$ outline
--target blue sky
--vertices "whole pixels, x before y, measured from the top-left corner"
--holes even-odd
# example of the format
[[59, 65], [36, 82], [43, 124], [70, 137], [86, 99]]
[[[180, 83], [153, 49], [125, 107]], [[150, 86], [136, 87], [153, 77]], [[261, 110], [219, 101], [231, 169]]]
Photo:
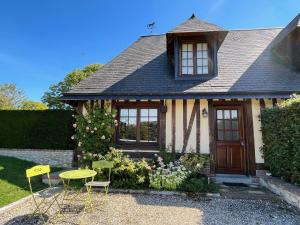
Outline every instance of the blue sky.
[[81, 68], [85, 65], [96, 63], [106, 63], [127, 47], [141, 35], [150, 34], [145, 25], [153, 21], [157, 22], [153, 34], [164, 33], [190, 17], [193, 12], [200, 18], [228, 29], [236, 29], [266, 27], [283, 27], [300, 12], [300, 0], [213, 0], [209, 1], [203, 0], [155, 0], [151, 1], [133, 0], [46, 0], [1, 0], [0, 5], [0, 83], [16, 83], [18, 87], [24, 90], [28, 98], [32, 100], [39, 100], [50, 85], [63, 79], [65, 74], [76, 68]]

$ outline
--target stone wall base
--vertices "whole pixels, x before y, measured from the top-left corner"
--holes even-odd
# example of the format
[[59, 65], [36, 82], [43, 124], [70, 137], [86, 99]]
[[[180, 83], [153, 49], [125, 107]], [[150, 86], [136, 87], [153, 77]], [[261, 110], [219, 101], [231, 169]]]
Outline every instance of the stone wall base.
[[0, 148], [0, 155], [13, 157], [25, 160], [34, 162], [38, 164], [47, 164], [53, 166], [59, 167], [70, 168], [72, 167], [73, 159], [73, 150], [60, 150], [38, 149], [8, 149]]
[[288, 203], [300, 209], [300, 187], [297, 186], [286, 182], [278, 178], [273, 177], [265, 175], [264, 173], [260, 173], [256, 175], [259, 177], [259, 181], [260, 185], [268, 189], [279, 196]]

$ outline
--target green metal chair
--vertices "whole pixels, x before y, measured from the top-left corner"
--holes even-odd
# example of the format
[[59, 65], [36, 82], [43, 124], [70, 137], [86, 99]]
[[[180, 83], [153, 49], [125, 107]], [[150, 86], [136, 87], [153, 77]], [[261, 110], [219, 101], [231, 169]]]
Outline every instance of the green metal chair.
[[[35, 205], [35, 209], [33, 213], [32, 212], [32, 216], [36, 214], [37, 212], [41, 214], [45, 214], [51, 207], [55, 202], [58, 206], [60, 210], [61, 208], [57, 200], [60, 194], [56, 194], [61, 190], [57, 188], [52, 188], [50, 176], [50, 166], [48, 165], [38, 165], [26, 170], [26, 177], [28, 181], [31, 194]], [[37, 193], [34, 193], [33, 191], [31, 179], [34, 177], [41, 176], [45, 174], [47, 174], [48, 182], [49, 187]], [[36, 198], [37, 194], [42, 200], [39, 202]], [[53, 197], [53, 199], [48, 201], [46, 201], [49, 197]], [[42, 208], [47, 208], [43, 212]]]
[[92, 169], [96, 171], [99, 175], [102, 170], [108, 170], [108, 180], [100, 181], [93, 181], [86, 183], [86, 186], [91, 187], [103, 187], [106, 195], [108, 193], [108, 189], [110, 184], [111, 170], [113, 167], [113, 162], [111, 161], [103, 160], [99, 160], [101, 161], [96, 161], [92, 162]]

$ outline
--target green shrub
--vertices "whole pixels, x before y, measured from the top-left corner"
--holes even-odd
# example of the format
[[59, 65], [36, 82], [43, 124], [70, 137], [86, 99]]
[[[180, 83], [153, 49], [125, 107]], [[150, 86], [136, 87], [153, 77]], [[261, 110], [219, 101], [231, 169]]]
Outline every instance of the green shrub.
[[72, 117], [73, 111], [65, 110], [38, 110], [34, 111], [30, 110], [0, 110], [0, 148], [13, 148], [46, 149], [74, 149], [74, 142], [70, 139], [74, 131], [72, 125], [75, 119]]
[[113, 148], [111, 150], [105, 157], [106, 160], [113, 161], [114, 165], [112, 170], [111, 177], [112, 186], [116, 188], [131, 188], [135, 189], [140, 188], [147, 188], [149, 185], [149, 174], [151, 169], [146, 160], [143, 159], [137, 162], [134, 161], [125, 155], [121, 152]]
[[215, 192], [219, 191], [218, 190], [218, 186], [216, 184], [209, 181], [208, 177], [201, 175], [198, 173], [192, 173], [188, 175], [188, 176], [182, 183], [179, 189], [183, 191], [195, 193]]
[[180, 157], [180, 160], [183, 165], [189, 170], [192, 172], [199, 173], [203, 173], [205, 168], [207, 168], [209, 165], [210, 160], [208, 154], [201, 154], [187, 153]]
[[164, 162], [162, 157], [157, 157], [156, 162], [157, 160], [156, 168], [150, 174], [150, 187], [156, 189], [173, 190], [177, 190], [180, 186], [183, 180], [185, 180], [188, 175], [190, 172], [182, 165], [181, 165], [180, 161], [170, 162], [166, 164]]
[[93, 154], [99, 154], [99, 153], [103, 155], [107, 153], [109, 149], [113, 144], [113, 138], [114, 126], [117, 125], [117, 121], [114, 119], [115, 115], [111, 113], [107, 112], [106, 108], [102, 109], [102, 108], [97, 107], [93, 109], [88, 109], [88, 113], [84, 115], [82, 114], [75, 116], [77, 122], [73, 124], [76, 134], [71, 138], [75, 139], [80, 150]]
[[169, 150], [161, 150], [159, 154], [162, 158], [164, 162], [165, 163], [167, 164], [171, 162], [175, 161], [176, 157], [176, 155], [174, 153], [170, 152], [167, 151]]
[[272, 174], [285, 180], [296, 184], [300, 184], [300, 97], [294, 95], [294, 97], [284, 102], [277, 107], [263, 110], [261, 116], [263, 140], [264, 144], [262, 150], [266, 165], [269, 167]]

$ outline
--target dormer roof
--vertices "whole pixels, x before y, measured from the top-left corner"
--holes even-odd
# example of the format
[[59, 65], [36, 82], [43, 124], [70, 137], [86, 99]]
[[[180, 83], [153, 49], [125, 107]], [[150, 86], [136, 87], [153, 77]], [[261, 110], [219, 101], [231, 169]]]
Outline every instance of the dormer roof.
[[225, 29], [214, 24], [206, 22], [206, 21], [198, 19], [194, 14], [190, 17], [190, 18], [181, 24], [177, 26], [168, 32], [166, 32], [171, 34], [178, 33], [192, 33], [207, 32], [211, 32], [226, 31]]

